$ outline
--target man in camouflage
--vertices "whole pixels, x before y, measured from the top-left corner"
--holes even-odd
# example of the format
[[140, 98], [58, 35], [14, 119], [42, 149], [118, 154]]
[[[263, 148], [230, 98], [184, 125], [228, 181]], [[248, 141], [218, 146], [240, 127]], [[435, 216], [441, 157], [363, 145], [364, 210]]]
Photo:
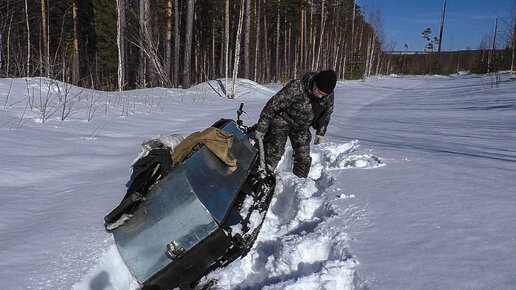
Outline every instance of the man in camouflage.
[[336, 84], [336, 73], [332, 70], [318, 72], [308, 72], [301, 80], [292, 80], [268, 101], [261, 113], [256, 128], [256, 139], [263, 139], [264, 144], [265, 162], [274, 170], [284, 153], [287, 137], [290, 139], [294, 152], [294, 159], [293, 172], [296, 176], [306, 178], [309, 172], [311, 164], [310, 149], [311, 134], [309, 128], [314, 127], [316, 136], [313, 143], [317, 145], [321, 143], [326, 132], [334, 106], [334, 96], [333, 91]]

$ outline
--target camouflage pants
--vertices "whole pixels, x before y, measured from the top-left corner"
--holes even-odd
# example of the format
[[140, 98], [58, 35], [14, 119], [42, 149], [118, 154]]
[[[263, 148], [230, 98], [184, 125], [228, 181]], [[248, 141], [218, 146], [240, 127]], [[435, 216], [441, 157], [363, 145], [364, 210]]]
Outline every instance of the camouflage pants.
[[285, 146], [287, 141], [287, 137], [289, 138], [294, 152], [293, 172], [296, 176], [306, 178], [309, 172], [311, 164], [310, 149], [311, 134], [308, 128], [306, 130], [298, 131], [294, 131], [284, 119], [277, 115], [270, 124], [267, 133], [264, 138], [265, 162], [273, 168], [276, 168], [277, 165], [285, 151]]

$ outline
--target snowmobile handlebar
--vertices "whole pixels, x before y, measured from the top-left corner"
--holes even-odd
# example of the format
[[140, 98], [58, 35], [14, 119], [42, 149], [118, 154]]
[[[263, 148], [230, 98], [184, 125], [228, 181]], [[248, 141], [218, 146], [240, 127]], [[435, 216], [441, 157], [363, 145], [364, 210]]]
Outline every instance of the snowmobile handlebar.
[[241, 103], [239, 109], [237, 111], [237, 123], [240, 127], [241, 126], [243, 125], [243, 121], [240, 118], [240, 117], [244, 111], [243, 112], [243, 107], [244, 103]]
[[245, 113], [243, 110], [244, 103], [241, 103], [239, 109], [237, 111], [237, 126], [245, 132], [247, 132], [247, 126], [243, 125], [243, 122], [240, 117], [241, 117], [242, 114]]

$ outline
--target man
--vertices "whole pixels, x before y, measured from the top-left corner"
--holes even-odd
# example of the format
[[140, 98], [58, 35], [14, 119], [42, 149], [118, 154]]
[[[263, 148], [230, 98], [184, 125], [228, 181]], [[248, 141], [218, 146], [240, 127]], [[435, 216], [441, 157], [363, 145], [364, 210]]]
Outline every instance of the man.
[[336, 73], [332, 69], [318, 72], [308, 72], [302, 79], [291, 81], [269, 100], [263, 109], [256, 127], [256, 139], [263, 139], [264, 147], [265, 162], [274, 170], [285, 151], [285, 146], [288, 136], [294, 151], [294, 159], [293, 172], [296, 176], [306, 178], [309, 172], [311, 164], [310, 149], [311, 134], [309, 129], [311, 125], [315, 130], [314, 144], [317, 145], [321, 143], [326, 132], [334, 106], [334, 96], [333, 91], [336, 84]]

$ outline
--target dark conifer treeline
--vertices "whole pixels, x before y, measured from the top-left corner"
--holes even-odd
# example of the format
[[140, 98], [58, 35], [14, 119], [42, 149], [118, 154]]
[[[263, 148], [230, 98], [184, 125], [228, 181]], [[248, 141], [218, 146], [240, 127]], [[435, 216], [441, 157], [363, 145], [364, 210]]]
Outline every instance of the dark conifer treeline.
[[431, 74], [440, 74], [447, 75], [462, 71], [468, 71], [472, 73], [480, 74], [505, 70], [511, 70], [513, 49], [509, 46], [504, 49], [498, 50], [481, 49], [475, 50], [449, 51], [441, 52], [439, 59], [436, 53], [421, 52], [415, 53], [387, 53], [392, 60], [390, 69], [392, 73], [401, 74], [410, 74], [414, 75]]
[[[317, 1], [295, 0], [242, 0], [236, 1], [222, 0], [160, 0], [154, 1], [132, 0], [64, 0], [58, 1], [36, 0], [3, 0], [0, 5], [1, 60], [0, 77], [46, 76], [83, 86], [109, 90], [117, 89], [118, 67], [117, 24], [120, 15], [117, 11], [117, 2], [124, 7], [125, 24], [122, 28], [125, 60], [121, 71], [124, 75], [123, 89], [156, 86], [188, 86], [207, 80], [231, 76], [236, 63], [239, 67], [238, 77], [246, 77], [260, 82], [279, 81], [297, 77], [306, 71], [327, 68], [337, 69], [340, 78], [359, 78], [366, 74], [375, 74], [386, 70], [387, 63], [381, 51], [381, 38], [373, 26], [367, 22], [358, 5], [353, 13], [354, 0], [321, 0]], [[193, 14], [192, 29], [188, 29], [188, 3], [193, 1]], [[225, 34], [226, 1], [229, 5], [228, 43]], [[239, 18], [241, 8], [243, 13], [242, 36], [237, 38]], [[235, 62], [235, 48], [240, 45], [240, 61]]]
[[388, 53], [391, 60], [391, 72], [398, 74], [411, 74], [415, 75], [430, 74], [440, 74], [447, 75], [463, 71], [480, 74], [505, 70], [510, 70], [512, 62], [512, 50], [510, 46], [502, 50], [491, 50], [487, 49], [441, 52], [438, 59], [437, 53], [429, 52], [420, 52], [410, 53], [398, 52]]

